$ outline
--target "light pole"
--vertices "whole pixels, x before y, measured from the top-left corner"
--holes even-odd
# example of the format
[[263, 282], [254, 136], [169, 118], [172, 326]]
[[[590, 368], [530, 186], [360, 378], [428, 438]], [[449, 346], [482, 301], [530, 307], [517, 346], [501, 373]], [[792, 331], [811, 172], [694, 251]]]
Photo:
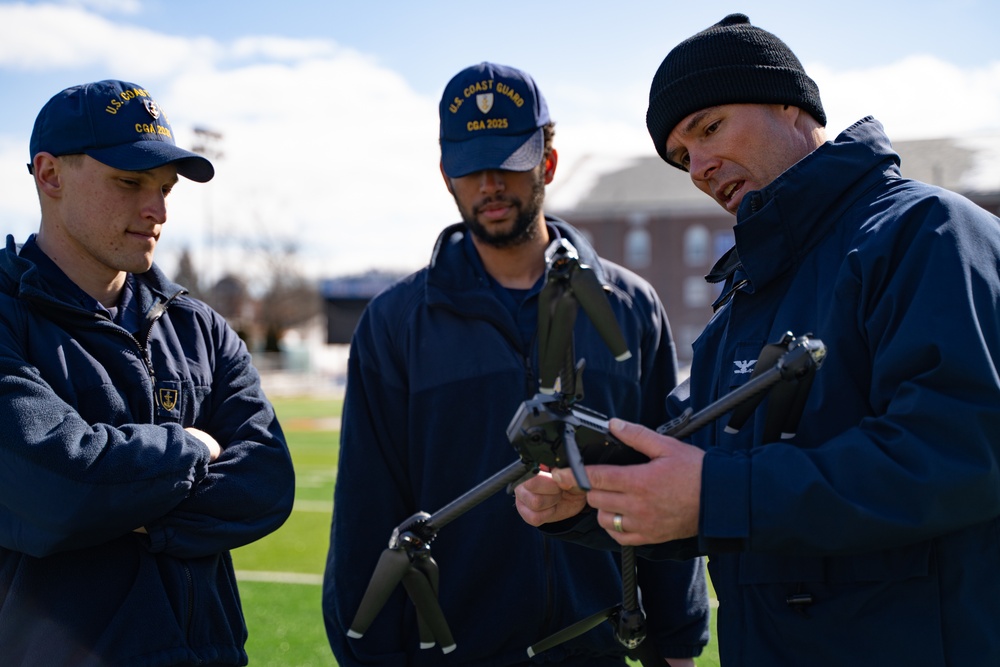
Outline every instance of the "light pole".
[[[192, 147], [192, 151], [201, 155], [213, 162], [224, 157], [220, 145], [223, 139], [222, 133], [203, 127], [194, 127], [197, 143]], [[204, 287], [209, 294], [213, 289], [213, 283], [209, 282], [209, 272], [214, 270], [214, 241], [213, 218], [213, 208], [211, 196], [211, 188], [205, 188], [205, 205], [206, 249], [205, 270], [202, 272], [208, 284]]]

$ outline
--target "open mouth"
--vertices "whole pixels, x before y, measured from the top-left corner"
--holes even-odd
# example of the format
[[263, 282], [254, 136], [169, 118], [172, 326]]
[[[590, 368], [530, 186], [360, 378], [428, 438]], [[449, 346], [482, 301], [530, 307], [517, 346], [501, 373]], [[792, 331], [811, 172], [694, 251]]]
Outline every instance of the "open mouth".
[[731, 200], [734, 194], [739, 188], [742, 184], [742, 182], [737, 182], [729, 185], [723, 189], [722, 194], [723, 199], [728, 202], [730, 200]]
[[720, 202], [725, 208], [730, 209], [734, 199], [738, 192], [740, 192], [744, 184], [744, 181], [740, 180], [727, 185], [718, 193]]

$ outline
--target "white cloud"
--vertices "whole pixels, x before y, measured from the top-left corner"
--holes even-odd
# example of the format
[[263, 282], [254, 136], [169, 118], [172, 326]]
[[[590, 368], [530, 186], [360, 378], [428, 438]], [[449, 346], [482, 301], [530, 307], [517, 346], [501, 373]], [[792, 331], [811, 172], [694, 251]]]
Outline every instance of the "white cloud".
[[875, 115], [881, 122], [894, 140], [964, 136], [977, 132], [1000, 129], [1000, 60], [971, 69], [962, 69], [932, 56], [917, 55], [906, 57], [890, 65], [861, 70], [835, 71], [825, 66], [806, 66], [819, 86], [832, 131], [838, 132], [866, 115]]
[[339, 57], [288, 64], [253, 65], [225, 71], [206, 70], [176, 79], [169, 91], [171, 120], [181, 117], [188, 126], [203, 125], [223, 134], [216, 179], [205, 187], [212, 188], [214, 226], [219, 233], [235, 236], [258, 234], [262, 228], [299, 241], [305, 260], [326, 274], [362, 271], [375, 262], [395, 267], [415, 268], [426, 261], [437, 230], [455, 216], [438, 172], [436, 132], [436, 101], [416, 95], [399, 76], [356, 54], [344, 51]]
[[[123, 76], [149, 88], [168, 113], [179, 143], [190, 148], [195, 140], [194, 127], [203, 126], [223, 134], [215, 179], [206, 186], [183, 182], [171, 196], [170, 215], [159, 258], [168, 263], [184, 246], [204, 255], [211, 235], [216, 261], [223, 261], [225, 247], [238, 247], [241, 239], [262, 236], [298, 240], [305, 270], [326, 275], [360, 271], [375, 265], [391, 268], [417, 268], [428, 259], [437, 231], [458, 216], [438, 173], [437, 101], [417, 94], [399, 75], [374, 63], [373, 59], [328, 41], [248, 38], [229, 44], [164, 36], [148, 31], [120, 26], [77, 8], [49, 6], [0, 6], [0, 24], [13, 20], [25, 44], [45, 31], [47, 42], [63, 44], [58, 52], [30, 65], [48, 71], [86, 62], [107, 69], [121, 62], [120, 43], [141, 39], [157, 57], [137, 59], [150, 62]], [[26, 196], [0, 202], [0, 211], [30, 231], [38, 224], [33, 190]], [[11, 153], [3, 168], [25, 162], [27, 138], [17, 137], [0, 144], [0, 151]], [[30, 64], [17, 60], [18, 46], [0, 47], [0, 67], [21, 68]], [[232, 65], [252, 57], [257, 63]]]
[[[119, 77], [140, 80], [165, 76], [197, 67], [199, 63], [216, 60], [215, 45], [208, 39], [188, 39], [166, 35], [142, 28], [119, 24], [90, 12], [81, 7], [42, 4], [38, 5], [13, 4], [0, 6], [0, 26], [4, 26], [0, 43], [0, 67], [17, 71], [44, 72], [55, 70], [94, 67], [116, 72]], [[135, 45], [141, 45], [142, 51], [138, 52]]]
[[105, 13], [136, 14], [140, 12], [142, 8], [140, 0], [63, 0], [66, 5], [88, 8]]
[[337, 50], [334, 44], [328, 40], [314, 39], [307, 40], [268, 36], [252, 36], [238, 39], [229, 50], [229, 54], [234, 57], [243, 59], [258, 58], [268, 58], [276, 60], [299, 60], [316, 57], [331, 57], [336, 55]]
[[[149, 87], [169, 115], [180, 144], [193, 146], [195, 126], [222, 133], [216, 178], [206, 186], [183, 182], [171, 196], [171, 215], [158, 258], [167, 266], [186, 245], [205, 261], [211, 235], [213, 266], [235, 269], [245, 264], [236, 250], [239, 238], [297, 239], [304, 269], [313, 275], [338, 275], [373, 268], [416, 268], [426, 263], [438, 231], [459, 217], [438, 172], [437, 99], [416, 92], [406, 80], [371, 56], [348, 49], [331, 40], [256, 36], [225, 43], [207, 38], [182, 38], [115, 22], [86, 9], [90, 5], [0, 4], [0, 70], [60, 80], [68, 72], [107, 72]], [[821, 65], [806, 65], [819, 84], [834, 134], [867, 113], [879, 116], [894, 139], [954, 135], [998, 127], [1000, 115], [1000, 61], [966, 71], [926, 55], [871, 69], [840, 71]], [[571, 203], [573, 187], [568, 183], [576, 164], [654, 153], [643, 122], [649, 82], [634, 72], [623, 72], [620, 80], [579, 83], [572, 77], [550, 83], [545, 92], [556, 124], [560, 166], [550, 194], [563, 206]], [[8, 188], [0, 204], [0, 218], [21, 238], [37, 226], [37, 200], [26, 174], [27, 136], [0, 134], [0, 180], [25, 185]], [[102, 8], [127, 11], [131, 2], [101, 3]], [[144, 57], [123, 45], [143, 44]], [[451, 72], [442, 72], [441, 87]]]

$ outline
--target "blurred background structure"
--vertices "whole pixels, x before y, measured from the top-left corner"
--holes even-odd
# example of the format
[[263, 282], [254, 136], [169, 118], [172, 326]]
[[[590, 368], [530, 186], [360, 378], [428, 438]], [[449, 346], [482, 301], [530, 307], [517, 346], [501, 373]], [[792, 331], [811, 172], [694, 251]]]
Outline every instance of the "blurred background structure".
[[180, 143], [215, 160], [218, 176], [206, 185], [181, 183], [171, 195], [170, 217], [156, 256], [159, 266], [224, 313], [255, 353], [273, 391], [296, 387], [324, 393], [341, 388], [346, 340], [366, 300], [389, 282], [426, 264], [439, 231], [458, 217], [439, 173], [437, 102], [446, 81], [461, 68], [485, 59], [530, 71], [546, 94], [556, 124], [560, 165], [545, 208], [588, 232], [601, 254], [641, 273], [657, 288], [673, 322], [681, 359], [708, 316], [715, 292], [701, 278], [731, 241], [732, 219], [654, 155], [644, 124], [649, 81], [672, 45], [737, 10], [788, 42], [820, 87], [832, 136], [869, 113], [882, 121], [903, 158], [903, 173], [957, 190], [995, 212], [1000, 194], [1000, 52], [994, 32], [1000, 21], [1000, 3], [990, 0], [941, 3], [930, 0], [843, 1], [834, 9], [804, 12], [800, 3], [764, 0], [727, 7], [642, 0], [537, 3], [511, 0], [501, 7], [443, 2], [332, 3], [321, 0], [195, 2], [191, 0], [0, 0], [0, 181], [5, 184], [0, 204], [4, 230], [20, 242], [38, 227], [37, 199], [25, 166], [32, 123], [39, 108], [58, 90], [85, 81], [119, 77], [148, 87], [169, 116]]

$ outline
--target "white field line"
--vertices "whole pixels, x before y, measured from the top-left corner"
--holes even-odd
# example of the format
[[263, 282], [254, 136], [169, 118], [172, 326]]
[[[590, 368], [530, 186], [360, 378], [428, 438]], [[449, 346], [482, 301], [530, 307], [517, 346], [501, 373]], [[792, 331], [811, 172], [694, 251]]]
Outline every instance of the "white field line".
[[295, 584], [322, 585], [323, 575], [319, 574], [294, 573], [288, 572], [256, 571], [237, 570], [235, 574], [239, 581], [248, 581], [272, 583]]
[[328, 513], [332, 512], [332, 499], [328, 501], [308, 500], [295, 500], [293, 507], [293, 511], [310, 512], [324, 512]]
[[[249, 581], [271, 583], [322, 585], [323, 574], [264, 571], [237, 570], [236, 574], [238, 581]], [[296, 500], [293, 506], [293, 511], [316, 512], [332, 512], [332, 501], [322, 501]]]

